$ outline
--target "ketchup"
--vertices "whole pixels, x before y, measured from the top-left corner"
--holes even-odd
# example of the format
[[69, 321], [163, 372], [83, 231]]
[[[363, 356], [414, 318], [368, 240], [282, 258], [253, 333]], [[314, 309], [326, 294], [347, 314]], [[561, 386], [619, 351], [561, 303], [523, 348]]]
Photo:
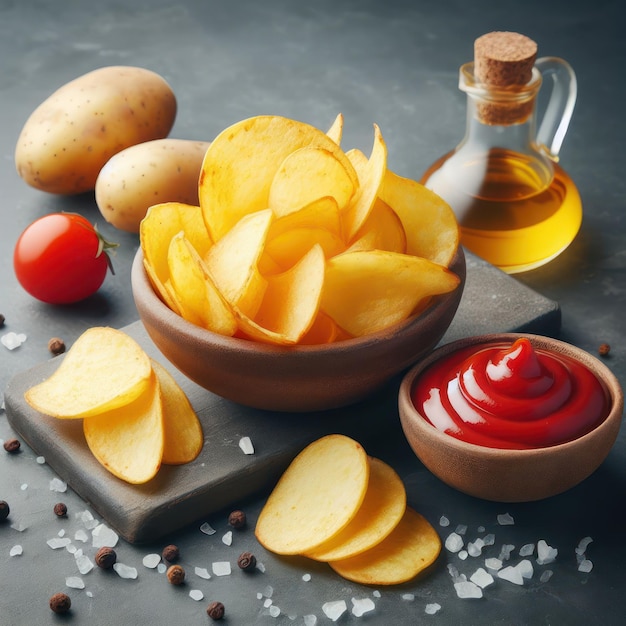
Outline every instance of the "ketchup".
[[581, 363], [565, 355], [534, 347], [528, 338], [519, 338], [513, 344], [499, 343], [487, 344], [482, 349], [472, 345], [431, 364], [417, 379], [412, 399], [419, 413], [438, 429], [463, 441], [491, 448], [524, 449], [552, 446], [575, 439], [590, 431], [605, 419], [609, 411], [608, 397], [604, 385], [590, 370]]

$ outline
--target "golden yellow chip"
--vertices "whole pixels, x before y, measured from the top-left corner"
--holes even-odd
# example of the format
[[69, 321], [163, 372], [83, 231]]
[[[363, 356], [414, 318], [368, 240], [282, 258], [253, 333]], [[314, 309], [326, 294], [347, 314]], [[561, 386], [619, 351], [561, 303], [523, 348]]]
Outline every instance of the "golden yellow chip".
[[355, 192], [356, 187], [350, 173], [344, 164], [333, 151], [318, 146], [306, 146], [291, 153], [283, 160], [275, 174], [270, 187], [268, 205], [278, 217], [289, 214], [326, 196], [334, 198], [340, 210], [346, 206]]
[[393, 531], [381, 542], [369, 550], [348, 559], [330, 562], [329, 565], [342, 577], [357, 583], [372, 585], [392, 585], [406, 582], [414, 578], [422, 571], [434, 563], [441, 551], [441, 541], [436, 531], [426, 519], [408, 506], [403, 518]]
[[369, 160], [365, 159], [361, 152], [353, 150], [348, 153], [349, 158], [358, 174], [359, 184], [358, 190], [344, 214], [343, 219], [348, 240], [352, 239], [362, 226], [372, 210], [385, 174], [387, 163], [387, 148], [379, 128], [375, 123], [374, 128], [374, 143]]
[[140, 484], [147, 482], [156, 475], [161, 465], [164, 445], [163, 414], [160, 393], [160, 385], [157, 376], [152, 373], [149, 387], [134, 401], [105, 413], [86, 418], [83, 422], [83, 432], [89, 448], [98, 461], [110, 472], [117, 477], [129, 483]]
[[297, 228], [270, 239], [266, 244], [265, 251], [284, 271], [296, 264], [308, 250], [317, 245], [321, 247], [326, 259], [341, 253], [345, 247], [342, 239], [336, 234], [324, 228]]
[[289, 270], [283, 273], [267, 277], [267, 287], [265, 295], [254, 321], [241, 314], [238, 318], [241, 329], [251, 338], [261, 341], [285, 345], [297, 343], [310, 329], [318, 312], [324, 277], [324, 253], [319, 245], [315, 245], [306, 255]]
[[353, 336], [361, 336], [381, 330], [408, 318], [421, 302], [432, 296], [449, 292], [456, 288], [460, 281], [457, 275], [446, 268], [419, 257], [378, 250], [345, 253], [327, 260], [325, 280], [321, 303], [321, 309], [333, 318], [338, 325]]
[[394, 469], [379, 459], [370, 457], [370, 475], [367, 493], [356, 516], [337, 536], [305, 555], [319, 561], [336, 561], [355, 556], [375, 546], [387, 537], [399, 523], [405, 513], [406, 505], [406, 492], [403, 482]]
[[286, 157], [295, 151], [306, 146], [316, 146], [330, 151], [342, 162], [356, 186], [358, 180], [351, 163], [334, 140], [320, 130], [305, 123], [278, 116], [257, 116], [239, 122], [225, 129], [212, 141], [205, 156], [199, 184], [199, 197], [206, 225], [214, 241], [218, 240], [245, 215], [265, 209], [269, 206], [269, 193], [275, 174]]
[[153, 359], [152, 366], [160, 385], [160, 392], [163, 416], [164, 442], [163, 446], [162, 463], [176, 465], [188, 463], [196, 459], [203, 447], [204, 439], [202, 426], [195, 412], [183, 390], [165, 367]]
[[258, 264], [264, 249], [266, 239], [273, 215], [271, 210], [266, 209], [245, 216], [223, 237], [210, 248], [205, 258], [209, 274], [222, 295], [228, 303], [248, 317], [254, 318], [263, 298], [267, 284], [258, 269]]
[[388, 205], [378, 198], [375, 203], [370, 214], [360, 229], [355, 235], [354, 240], [346, 251], [369, 250], [378, 249], [393, 252], [406, 253], [406, 237], [404, 229], [398, 216]]
[[295, 229], [310, 228], [319, 228], [327, 230], [335, 234], [340, 237], [342, 236], [340, 213], [336, 199], [331, 196], [325, 196], [315, 200], [296, 211], [287, 214], [276, 219], [271, 223], [267, 239], [269, 240]]
[[401, 177], [387, 170], [379, 192], [380, 198], [396, 212], [402, 222], [407, 238], [407, 253], [422, 257], [441, 265], [448, 266], [456, 253], [459, 243], [459, 229], [457, 220], [450, 206], [440, 197], [416, 181]]
[[64, 356], [58, 368], [49, 378], [27, 390], [24, 395], [27, 403], [37, 411], [57, 418], [72, 419], [95, 415], [126, 405], [144, 393], [150, 383], [152, 372], [149, 358], [136, 341], [124, 332], [107, 327], [92, 327], [84, 332], [75, 342]]
[[314, 441], [298, 454], [281, 477], [265, 504], [258, 518], [255, 533], [258, 540], [266, 549], [279, 554], [301, 554], [309, 552], [338, 534], [356, 515], [366, 494], [369, 477], [369, 459], [361, 445], [345, 435], [331, 434]]
[[343, 132], [344, 118], [340, 112], [327, 132], [328, 137], [332, 139], [338, 146], [339, 144], [340, 146]]

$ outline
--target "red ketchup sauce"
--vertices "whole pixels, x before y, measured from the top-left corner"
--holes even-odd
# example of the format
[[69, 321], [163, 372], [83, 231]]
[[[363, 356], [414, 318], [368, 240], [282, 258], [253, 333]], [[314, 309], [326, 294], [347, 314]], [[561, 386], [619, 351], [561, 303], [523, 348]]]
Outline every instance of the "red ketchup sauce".
[[429, 366], [418, 378], [412, 393], [412, 400], [419, 413], [438, 429], [461, 440], [486, 447], [506, 449], [522, 449], [546, 447], [576, 439], [591, 430], [605, 419], [609, 411], [608, 395], [603, 384], [585, 365], [565, 355], [534, 347], [527, 338], [521, 338], [510, 344], [500, 343], [488, 344], [484, 347], [470, 346], [453, 353]]

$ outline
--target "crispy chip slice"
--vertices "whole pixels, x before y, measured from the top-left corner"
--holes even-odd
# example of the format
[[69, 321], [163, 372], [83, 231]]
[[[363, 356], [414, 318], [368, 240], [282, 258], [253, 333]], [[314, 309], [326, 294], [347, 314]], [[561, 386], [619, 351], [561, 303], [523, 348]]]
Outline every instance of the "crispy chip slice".
[[354, 336], [360, 336], [375, 332], [406, 319], [422, 301], [432, 296], [449, 292], [456, 288], [460, 281], [457, 275], [445, 268], [420, 257], [378, 250], [352, 252], [339, 255], [327, 261], [324, 289], [322, 294], [321, 309], [333, 318], [338, 325]]
[[379, 197], [396, 212], [402, 222], [407, 238], [407, 253], [424, 258], [447, 267], [455, 256], [459, 243], [459, 226], [453, 211], [445, 201], [433, 192], [414, 180], [401, 177], [387, 170], [379, 192]]
[[262, 303], [253, 321], [244, 315], [239, 316], [240, 327], [250, 337], [260, 341], [285, 345], [297, 343], [310, 329], [318, 312], [324, 279], [325, 259], [320, 245], [316, 245], [289, 270], [283, 273], [267, 277], [267, 289]]
[[181, 309], [175, 294], [172, 294], [171, 283], [168, 277], [164, 282], [159, 278], [151, 265], [143, 258], [143, 267], [155, 292], [168, 307], [181, 316]]
[[295, 211], [275, 219], [270, 226], [267, 239], [269, 240], [295, 229], [306, 228], [321, 228], [329, 231], [340, 237], [342, 236], [340, 212], [336, 199], [331, 196], [325, 196], [317, 199]]
[[369, 250], [376, 249], [402, 253], [406, 253], [406, 235], [401, 221], [396, 213], [383, 201], [377, 198], [370, 214], [355, 236], [353, 241], [346, 251]]
[[88, 447], [96, 458], [107, 470], [120, 479], [132, 484], [142, 484], [153, 478], [157, 473], [161, 464], [164, 445], [164, 433], [160, 386], [157, 376], [152, 372], [149, 386], [140, 396], [133, 401], [110, 411], [84, 419], [83, 430]]
[[350, 204], [345, 211], [343, 218], [345, 226], [345, 230], [348, 240], [352, 239], [361, 227], [369, 215], [374, 205], [385, 174], [387, 163], [387, 148], [379, 127], [374, 123], [374, 144], [369, 159], [365, 159], [363, 154], [357, 150], [351, 150], [347, 155], [357, 171], [359, 182], [359, 187]]
[[206, 225], [214, 241], [218, 240], [245, 215], [267, 208], [270, 188], [275, 174], [286, 157], [297, 149], [307, 146], [315, 146], [329, 150], [342, 162], [356, 186], [358, 179], [351, 163], [336, 142], [319, 129], [305, 123], [278, 116], [257, 116], [239, 122], [222, 131], [212, 142], [205, 156], [199, 182], [199, 197]]
[[300, 340], [300, 345], [320, 345], [332, 343], [338, 339], [339, 335], [339, 328], [331, 317], [319, 310], [311, 327]]
[[337, 145], [341, 144], [344, 122], [344, 118], [343, 114], [339, 113], [335, 119], [333, 123], [327, 132], [327, 136], [333, 140]]
[[394, 585], [409, 581], [435, 562], [441, 551], [441, 540], [436, 531], [426, 519], [411, 508], [407, 507], [404, 516], [394, 530], [381, 542], [372, 548], [353, 557], [337, 561], [332, 561], [328, 564], [340, 575], [348, 580], [362, 584], [375, 585]]
[[164, 440], [162, 459], [162, 463], [172, 465], [184, 464], [193, 461], [201, 452], [204, 442], [204, 437], [201, 423], [186, 394], [166, 368], [157, 361], [152, 360], [152, 366], [160, 385], [160, 391], [163, 416]]
[[269, 208], [246, 215], [223, 237], [210, 248], [204, 260], [209, 274], [222, 295], [229, 304], [250, 318], [254, 318], [263, 298], [267, 284], [257, 267], [263, 252], [268, 231], [274, 215]]
[[332, 196], [340, 209], [345, 208], [355, 192], [356, 187], [349, 171], [344, 162], [338, 158], [336, 152], [317, 146], [306, 146], [291, 153], [282, 162], [275, 174], [270, 187], [268, 205], [278, 217], [291, 213], [323, 197]]
[[85, 331], [75, 342], [64, 356], [58, 368], [50, 377], [25, 392], [25, 399], [30, 406], [44, 414], [63, 419], [75, 419], [99, 414], [130, 403], [144, 392], [149, 385], [152, 371], [149, 358], [136, 341], [122, 331], [107, 327], [92, 327]]
[[345, 246], [343, 240], [335, 233], [324, 228], [295, 228], [279, 235], [267, 241], [265, 251], [283, 270], [287, 270], [297, 263], [307, 251], [316, 245], [320, 246], [326, 258], [334, 256], [343, 251]]
[[338, 534], [356, 515], [365, 496], [369, 479], [369, 459], [360, 443], [344, 435], [331, 434], [314, 441], [298, 454], [281, 477], [265, 504], [258, 518], [255, 533], [258, 540], [266, 549], [279, 554], [302, 554], [310, 551]]
[[392, 467], [379, 459], [370, 457], [370, 476], [367, 492], [356, 516], [338, 535], [305, 555], [319, 561], [336, 561], [355, 556], [377, 545], [393, 531], [403, 517], [406, 507], [406, 491], [401, 479]]
[[215, 285], [209, 274], [207, 267], [191, 243], [182, 231], [172, 238], [168, 253], [168, 263], [172, 287], [176, 294], [176, 300], [181, 310], [181, 315], [190, 322], [222, 335], [232, 336], [238, 327], [232, 310]]

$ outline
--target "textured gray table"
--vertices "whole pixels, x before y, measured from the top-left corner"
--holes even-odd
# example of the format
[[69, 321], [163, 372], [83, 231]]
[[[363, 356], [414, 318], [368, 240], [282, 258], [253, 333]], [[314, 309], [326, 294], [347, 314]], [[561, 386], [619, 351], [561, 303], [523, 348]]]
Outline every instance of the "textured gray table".
[[[603, 341], [613, 346], [606, 361], [624, 385], [626, 378], [623, 325], [626, 294], [626, 230], [624, 214], [623, 104], [626, 92], [622, 78], [626, 47], [621, 29], [621, 8], [617, 3], [568, 1], [489, 2], [337, 0], [288, 1], [200, 0], [89, 3], [0, 0], [0, 144], [3, 148], [0, 169], [0, 312], [7, 318], [3, 332], [27, 333], [28, 341], [12, 353], [0, 345], [0, 385], [48, 360], [47, 340], [60, 335], [69, 344], [88, 327], [102, 323], [122, 328], [138, 320], [130, 290], [130, 266], [137, 247], [137, 237], [118, 233], [103, 223], [91, 197], [55, 198], [26, 187], [15, 174], [12, 158], [16, 138], [28, 114], [55, 88], [74, 77], [104, 64], [145, 65], [167, 77], [179, 97], [179, 112], [173, 136], [206, 140], [234, 121], [260, 113], [278, 113], [326, 128], [340, 110], [346, 117], [344, 145], [369, 150], [373, 122], [380, 124], [389, 148], [391, 167], [401, 175], [418, 177], [432, 161], [459, 141], [465, 126], [465, 100], [457, 89], [458, 66], [471, 58], [473, 39], [490, 30], [518, 30], [537, 40], [541, 54], [562, 56], [576, 68], [580, 97], [560, 161], [580, 188], [586, 212], [582, 231], [567, 251], [547, 266], [513, 279], [530, 290], [523, 302], [508, 299], [495, 278], [473, 292], [500, 301], [497, 319], [472, 307], [472, 316], [459, 318], [450, 333], [482, 332], [534, 313], [537, 303], [559, 303], [561, 319], [560, 337], [593, 353]], [[232, 546], [224, 543], [230, 506], [142, 546], [119, 541], [118, 560], [138, 569], [137, 579], [126, 580], [109, 571], [80, 574], [74, 552], [49, 547], [48, 540], [70, 538], [70, 548], [94, 557], [88, 511], [101, 518], [76, 492], [56, 492], [56, 473], [25, 443], [19, 455], [0, 454], [0, 498], [12, 504], [10, 521], [0, 525], [0, 625], [7, 626], [66, 623], [95, 625], [159, 623], [208, 624], [205, 608], [211, 599], [226, 604], [229, 625], [303, 624], [305, 615], [316, 615], [318, 625], [331, 623], [321, 610], [325, 601], [344, 600], [349, 607], [340, 624], [622, 624], [625, 606], [626, 435], [622, 432], [607, 461], [592, 477], [566, 494], [539, 503], [503, 506], [464, 496], [438, 482], [411, 456], [389, 402], [389, 420], [384, 430], [363, 439], [368, 451], [391, 463], [404, 478], [410, 503], [435, 524], [443, 538], [459, 525], [467, 525], [466, 540], [494, 532], [496, 544], [465, 560], [446, 551], [426, 577], [395, 589], [372, 589], [346, 583], [324, 566], [301, 560], [276, 558], [260, 549], [251, 532], [264, 494], [236, 502], [251, 518], [248, 529], [233, 533]], [[120, 242], [115, 271], [96, 296], [76, 307], [48, 307], [29, 298], [16, 283], [11, 266], [12, 247], [21, 230], [38, 216], [56, 210], [76, 211], [99, 223], [105, 235]], [[520, 561], [519, 548], [542, 539], [559, 551], [554, 563], [535, 567], [534, 577], [522, 587], [500, 580], [486, 590], [482, 600], [457, 599], [448, 566], [470, 575], [489, 556], [497, 556], [503, 544], [515, 544], [511, 562]], [[178, 543], [189, 579], [184, 587], [171, 587], [160, 573], [141, 564], [145, 555], [160, 551], [166, 542]], [[75, 576], [82, 578], [85, 589], [69, 588], [74, 606], [68, 620], [57, 620], [47, 607], [48, 598]], [[243, 549], [254, 551], [266, 569], [247, 576], [233, 565]], [[350, 613], [352, 597], [373, 599], [376, 609], [360, 619]], [[594, 569], [579, 573], [575, 549], [585, 536], [593, 539], [584, 552]], [[227, 560], [234, 566], [230, 576], [204, 578], [202, 569]], [[68, 505], [68, 518], [55, 518], [51, 507], [61, 499]], [[0, 412], [0, 440], [16, 434]], [[508, 511], [516, 524], [501, 526], [496, 517]], [[217, 530], [210, 537], [199, 530], [205, 520]], [[442, 607], [434, 616], [424, 612], [433, 602]], [[559, 328], [552, 309], [548, 334]], [[222, 444], [235, 448], [241, 431]], [[191, 590], [202, 591], [202, 601], [188, 597]], [[540, 580], [547, 569], [554, 573], [548, 581]], [[451, 525], [440, 526], [442, 515]]]

